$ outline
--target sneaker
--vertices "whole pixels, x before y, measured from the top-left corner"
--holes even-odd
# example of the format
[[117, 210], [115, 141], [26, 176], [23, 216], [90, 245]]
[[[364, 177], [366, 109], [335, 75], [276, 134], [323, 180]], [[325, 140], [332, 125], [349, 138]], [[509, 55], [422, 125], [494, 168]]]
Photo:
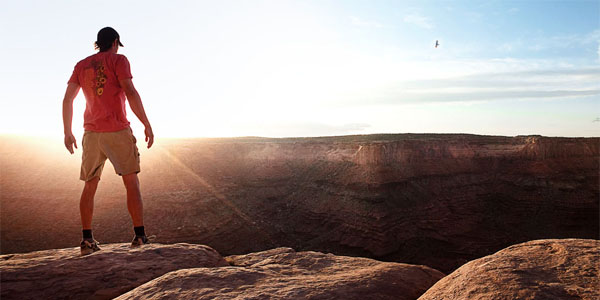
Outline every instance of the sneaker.
[[101, 250], [98, 246], [99, 243], [95, 240], [94, 239], [88, 240], [89, 239], [86, 239], [82, 240], [80, 245], [81, 251], [81, 256], [84, 256], [100, 250]]
[[145, 236], [134, 236], [134, 238], [131, 244], [131, 246], [132, 248], [141, 246], [150, 243], [150, 239], [154, 236], [151, 236], [150, 238], [144, 235]]

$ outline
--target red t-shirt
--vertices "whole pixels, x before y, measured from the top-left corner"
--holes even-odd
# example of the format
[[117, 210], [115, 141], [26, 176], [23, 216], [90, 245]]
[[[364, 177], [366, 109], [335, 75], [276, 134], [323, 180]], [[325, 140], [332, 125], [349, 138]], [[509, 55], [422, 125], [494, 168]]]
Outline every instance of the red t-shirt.
[[77, 63], [75, 67], [72, 76], [67, 83], [75, 83], [81, 86], [86, 100], [86, 109], [84, 115], [84, 129], [97, 132], [112, 132], [121, 130], [127, 128], [130, 124], [126, 117], [126, 110], [125, 106], [126, 96], [120, 85], [119, 80], [132, 78], [129, 62], [124, 55], [106, 52], [100, 52], [84, 59]]

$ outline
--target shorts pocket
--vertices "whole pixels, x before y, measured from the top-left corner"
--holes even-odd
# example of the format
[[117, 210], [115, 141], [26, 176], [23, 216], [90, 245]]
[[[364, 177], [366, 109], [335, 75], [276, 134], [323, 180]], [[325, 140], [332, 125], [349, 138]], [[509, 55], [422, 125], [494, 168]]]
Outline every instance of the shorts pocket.
[[137, 140], [133, 134], [133, 132], [131, 128], [129, 128], [129, 134], [133, 143], [136, 144], [137, 142]]

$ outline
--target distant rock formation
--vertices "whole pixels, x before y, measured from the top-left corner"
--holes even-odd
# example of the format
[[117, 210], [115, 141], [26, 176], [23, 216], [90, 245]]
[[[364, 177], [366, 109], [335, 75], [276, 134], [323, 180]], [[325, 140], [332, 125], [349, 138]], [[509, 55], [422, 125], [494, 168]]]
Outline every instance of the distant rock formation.
[[139, 248], [131, 249], [128, 244], [101, 245], [102, 250], [81, 258], [79, 248], [40, 251], [23, 254], [0, 255], [1, 298], [5, 300], [10, 299], [112, 299], [144, 283], [171, 271], [188, 268], [225, 266], [229, 264], [214, 249], [203, 245], [179, 244], [170, 245], [152, 244]]
[[[599, 236], [599, 168], [600, 138], [553, 138], [534, 136], [510, 137], [466, 135], [369, 135], [358, 136], [293, 139], [256, 139], [190, 140], [164, 147], [173, 167], [186, 173], [199, 186], [206, 182], [205, 188], [188, 190], [191, 205], [198, 208], [206, 207], [228, 217], [220, 219], [217, 234], [211, 234], [211, 228], [200, 225], [201, 213], [189, 218], [181, 214], [183, 226], [179, 233], [168, 233], [178, 242], [177, 236], [190, 237], [196, 232], [199, 239], [225, 254], [245, 253], [271, 247], [288, 246], [298, 250], [311, 250], [430, 266], [448, 274], [468, 261], [493, 253], [508, 246], [530, 240], [552, 238], [594, 238]], [[239, 242], [234, 245], [220, 240], [224, 234]], [[211, 204], [194, 204], [206, 201]]]
[[[448, 274], [470, 260], [488, 255], [511, 245], [535, 239], [564, 238], [596, 238], [600, 236], [599, 203], [600, 196], [599, 177], [600, 138], [555, 138], [536, 136], [505, 137], [458, 134], [394, 134], [286, 139], [242, 138], [161, 140], [149, 151], [140, 146], [142, 165], [141, 180], [147, 232], [157, 235], [157, 242], [167, 243], [186, 242], [209, 245], [224, 255], [242, 254], [280, 247], [290, 247], [300, 251], [309, 250], [429, 266]], [[1, 252], [9, 253], [75, 246], [80, 239], [79, 198], [81, 187], [78, 177], [80, 158], [69, 156], [64, 148], [52, 153], [45, 145], [39, 146], [4, 140], [0, 142], [1, 186]], [[132, 238], [131, 222], [125, 207], [125, 194], [121, 180], [107, 165], [98, 190], [93, 227], [95, 236], [102, 243], [124, 242]]]
[[469, 262], [441, 280], [428, 290], [419, 300], [467, 299], [471, 300], [498, 299], [574, 299], [594, 300], [600, 299], [600, 240], [570, 239], [564, 240], [538, 240], [515, 245], [491, 255]]
[[118, 299], [221, 299], [226, 298], [315, 299], [415, 299], [445, 275], [429, 267], [377, 261], [365, 258], [338, 256], [316, 252], [296, 252], [289, 248], [275, 248], [267, 251], [223, 258], [209, 246], [182, 244], [169, 245], [152, 244], [131, 250], [127, 244], [104, 245], [101, 251], [82, 257], [78, 256], [80, 249], [74, 248], [0, 256], [1, 299], [111, 299], [121, 295]]

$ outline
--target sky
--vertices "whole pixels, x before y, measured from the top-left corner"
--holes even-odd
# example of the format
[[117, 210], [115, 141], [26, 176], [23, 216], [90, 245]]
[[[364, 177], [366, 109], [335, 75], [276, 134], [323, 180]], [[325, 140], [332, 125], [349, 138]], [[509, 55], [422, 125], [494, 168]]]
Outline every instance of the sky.
[[[94, 53], [93, 43], [100, 28], [110, 26], [117, 30], [125, 47], [118, 50], [130, 60], [134, 83], [140, 94], [156, 137], [207, 137], [254, 136], [275, 137], [320, 136], [381, 133], [464, 133], [490, 135], [600, 136], [600, 1], [350, 1], [35, 1], [0, 1], [0, 80], [2, 89], [0, 117], [0, 134], [62, 137], [62, 101], [69, 77], [78, 61]], [[84, 96], [81, 92], [74, 102], [73, 133], [79, 138], [83, 133]], [[128, 116], [136, 135], [143, 136], [143, 126], [130, 110]]]

